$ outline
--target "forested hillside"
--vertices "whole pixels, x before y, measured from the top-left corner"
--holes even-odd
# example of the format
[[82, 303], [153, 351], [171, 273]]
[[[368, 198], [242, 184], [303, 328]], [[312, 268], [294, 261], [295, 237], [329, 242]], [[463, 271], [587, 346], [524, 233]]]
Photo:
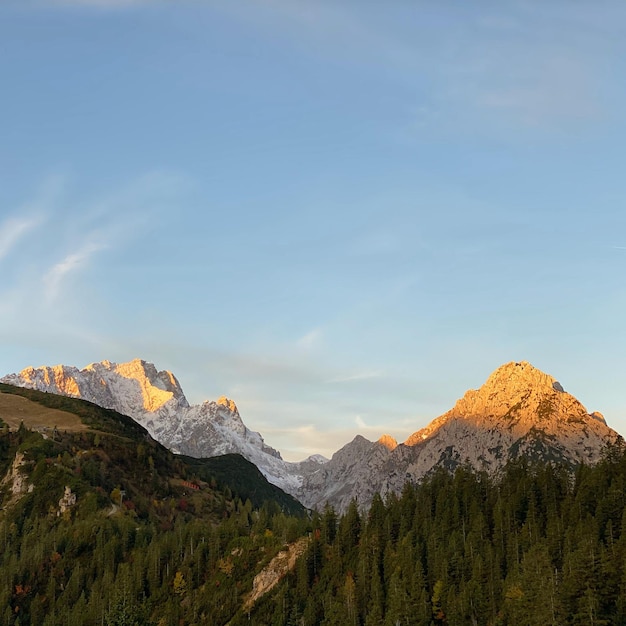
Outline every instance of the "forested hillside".
[[[175, 456], [147, 435], [146, 431], [129, 418], [82, 401], [21, 389], [19, 394], [79, 417], [87, 428], [66, 431], [49, 424], [38, 432], [23, 425], [12, 431], [0, 420], [0, 555], [0, 625], [123, 625], [224, 624], [239, 610], [245, 594], [252, 588], [252, 578], [286, 543], [306, 534], [309, 521], [299, 504], [265, 480], [254, 466], [237, 455], [205, 461]], [[2, 386], [4, 393], [15, 391]]]
[[[508, 465], [500, 481], [461, 468], [453, 476], [441, 470], [419, 486], [407, 484], [401, 496], [385, 502], [376, 497], [368, 514], [360, 514], [355, 505], [339, 520], [330, 508], [313, 520], [314, 531], [308, 551], [275, 593], [262, 599], [250, 617], [253, 624], [416, 625], [577, 625], [626, 624], [626, 457], [615, 449], [596, 467], [580, 467], [574, 478], [559, 466], [529, 465], [523, 461]], [[249, 623], [244, 615], [236, 624]]]

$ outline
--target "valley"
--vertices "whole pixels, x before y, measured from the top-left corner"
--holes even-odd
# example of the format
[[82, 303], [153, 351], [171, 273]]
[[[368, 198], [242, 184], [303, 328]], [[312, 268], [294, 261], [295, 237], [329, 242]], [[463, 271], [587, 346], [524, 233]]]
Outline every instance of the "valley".
[[[491, 626], [621, 624], [626, 620], [626, 446], [599, 413], [590, 413], [553, 378], [523, 362], [500, 366], [479, 390], [470, 390], [447, 412], [400, 444], [384, 436], [374, 443], [359, 435], [328, 459], [318, 458], [291, 465], [243, 424], [234, 401], [225, 399], [189, 407], [174, 376], [140, 360], [119, 366], [107, 362], [87, 368], [104, 374], [95, 386], [110, 403], [133, 409], [135, 418], [84, 399], [89, 389], [77, 370], [61, 367], [5, 377], [0, 385], [0, 501], [0, 621], [13, 625], [166, 626], [173, 624], [254, 625], [445, 625], [486, 624]], [[204, 458], [169, 449], [150, 434], [184, 431], [189, 418], [196, 432], [211, 432], [216, 451], [230, 451]], [[302, 497], [300, 501], [268, 481], [273, 472], [259, 470], [251, 460], [271, 457], [274, 469], [299, 472], [299, 479], [282, 481]]]

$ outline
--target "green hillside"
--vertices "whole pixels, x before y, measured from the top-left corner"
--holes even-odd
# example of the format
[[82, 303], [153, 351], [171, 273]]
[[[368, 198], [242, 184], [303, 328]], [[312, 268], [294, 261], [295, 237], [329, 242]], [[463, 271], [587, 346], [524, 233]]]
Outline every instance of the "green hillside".
[[[102, 624], [128, 624], [225, 623], [240, 608], [242, 595], [251, 588], [254, 573], [286, 543], [306, 532], [308, 520], [301, 505], [265, 480], [255, 467], [237, 455], [205, 460], [183, 458], [168, 452], [131, 419], [83, 401], [1, 385], [0, 395], [17, 394], [48, 409], [78, 416], [83, 425], [66, 420], [67, 430], [54, 423], [45, 424], [45, 414], [22, 402], [17, 405], [25, 419], [18, 429], [9, 429], [6, 422], [0, 422], [0, 504], [0, 623], [13, 625]], [[25, 426], [36, 415], [38, 431]]]

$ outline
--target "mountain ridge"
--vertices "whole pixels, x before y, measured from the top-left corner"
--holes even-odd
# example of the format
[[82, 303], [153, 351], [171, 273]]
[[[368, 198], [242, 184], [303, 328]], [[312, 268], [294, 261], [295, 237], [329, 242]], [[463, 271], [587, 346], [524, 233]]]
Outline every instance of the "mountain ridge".
[[138, 358], [119, 364], [106, 360], [88, 365], [82, 369], [63, 365], [24, 368], [20, 373], [5, 375], [0, 381], [9, 384], [83, 399], [131, 417], [148, 430], [152, 436], [174, 452], [197, 458], [239, 453], [257, 466], [269, 481], [295, 497], [302, 482], [302, 473], [319, 464], [323, 457], [316, 455], [297, 463], [285, 462], [278, 451], [266, 444], [260, 433], [248, 429], [242, 420], [234, 400], [221, 395], [216, 401], [208, 400], [196, 405], [190, 405], [177, 378], [167, 370], [159, 371], [152, 363]]
[[622, 438], [610, 428], [600, 413], [591, 413], [554, 378], [524, 361], [513, 361], [496, 368], [480, 388], [467, 391], [451, 409], [416, 431], [400, 444], [391, 436], [383, 435], [374, 443], [359, 434], [334, 454], [330, 460], [315, 455], [299, 463], [290, 463], [283, 460], [279, 452], [266, 444], [260, 434], [248, 429], [243, 422], [234, 401], [223, 396], [216, 401], [206, 401], [200, 405], [189, 405], [178, 381], [171, 372], [157, 370], [153, 364], [136, 359], [120, 365], [106, 361], [91, 364], [82, 370], [65, 366], [28, 368], [0, 379], [9, 383], [68, 395], [77, 394], [103, 406], [107, 403], [137, 420], [157, 439], [173, 451], [194, 457], [239, 453], [257, 466], [268, 480], [297, 498], [307, 507], [320, 509], [328, 502], [339, 511], [345, 511], [353, 498], [366, 508], [375, 494], [399, 493], [407, 480], [418, 481], [439, 466], [451, 469], [466, 464], [479, 471], [496, 472], [510, 459], [524, 455], [541, 460], [552, 460], [573, 467], [580, 463], [592, 464], [598, 461], [604, 447]]

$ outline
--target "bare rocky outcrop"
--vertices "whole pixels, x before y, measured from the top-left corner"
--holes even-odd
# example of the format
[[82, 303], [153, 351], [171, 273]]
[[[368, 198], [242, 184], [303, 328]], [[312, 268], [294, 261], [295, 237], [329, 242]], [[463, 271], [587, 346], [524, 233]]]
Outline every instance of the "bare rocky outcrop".
[[262, 571], [255, 576], [253, 583], [253, 589], [244, 602], [244, 610], [249, 611], [258, 599], [273, 589], [284, 576], [295, 567], [297, 559], [305, 552], [309, 540], [306, 538], [302, 538], [297, 541], [288, 545], [286, 549], [279, 552]]
[[22, 496], [33, 491], [34, 485], [28, 481], [28, 477], [23, 470], [26, 463], [25, 455], [21, 452], [17, 452], [15, 457], [11, 465], [3, 479], [0, 485], [2, 487], [8, 486], [11, 494], [10, 500], [7, 505], [17, 502]]
[[71, 488], [69, 486], [65, 486], [64, 493], [59, 502], [59, 509], [57, 512], [57, 516], [61, 516], [72, 508], [76, 504], [77, 500], [76, 494], [72, 492]]
[[398, 444], [395, 438], [387, 434], [384, 434], [378, 439], [377, 443], [381, 444], [391, 451], [396, 448]]

